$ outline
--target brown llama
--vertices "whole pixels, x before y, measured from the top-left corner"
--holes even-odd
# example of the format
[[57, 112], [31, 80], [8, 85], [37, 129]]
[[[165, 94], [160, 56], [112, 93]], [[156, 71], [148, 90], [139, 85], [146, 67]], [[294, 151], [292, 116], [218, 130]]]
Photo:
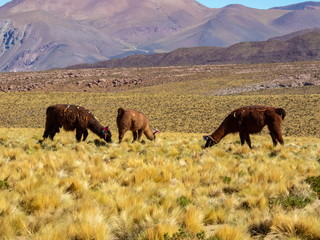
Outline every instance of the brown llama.
[[120, 144], [125, 134], [128, 130], [131, 130], [133, 134], [133, 142], [137, 140], [140, 141], [143, 133], [149, 140], [155, 140], [155, 134], [161, 131], [154, 129], [150, 130], [148, 119], [146, 117], [143, 113], [133, 110], [126, 110], [122, 108], [118, 109], [117, 123], [119, 134], [119, 142]]
[[281, 127], [282, 121], [285, 117], [286, 113], [284, 109], [265, 106], [248, 106], [239, 108], [233, 111], [228, 115], [217, 129], [210, 135], [203, 136], [206, 141], [205, 148], [210, 147], [218, 143], [225, 136], [230, 133], [235, 133], [239, 132], [241, 142], [242, 146], [245, 142], [252, 148], [250, 139], [249, 134], [259, 133], [267, 124], [274, 146], [276, 146], [278, 141], [282, 146], [284, 143], [281, 132]]
[[55, 134], [60, 132], [60, 128], [63, 127], [65, 131], [72, 131], [76, 130], [76, 137], [77, 141], [81, 141], [82, 135], [84, 142], [89, 134], [87, 128], [110, 144], [112, 135], [108, 126], [107, 127], [103, 127], [94, 116], [90, 111], [83, 107], [73, 105], [61, 104], [56, 104], [58, 105], [49, 106], [46, 111], [46, 121], [45, 130], [43, 135], [43, 139], [45, 139], [49, 136], [52, 141], [55, 135]]

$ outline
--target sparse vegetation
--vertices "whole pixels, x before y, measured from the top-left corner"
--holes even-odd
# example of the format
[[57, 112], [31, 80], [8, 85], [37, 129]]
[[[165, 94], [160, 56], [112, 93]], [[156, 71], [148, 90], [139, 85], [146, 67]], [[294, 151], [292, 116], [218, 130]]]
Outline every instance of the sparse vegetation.
[[[75, 104], [86, 107], [98, 118], [102, 125], [109, 125], [113, 131], [117, 130], [116, 121], [117, 109], [120, 107], [142, 111], [145, 115], [149, 117], [150, 125], [156, 127], [161, 131], [211, 133], [233, 109], [248, 105], [265, 105], [281, 107], [288, 113], [283, 124], [283, 136], [315, 136], [320, 137], [320, 126], [317, 121], [320, 109], [319, 86], [291, 87], [279, 87], [279, 83], [289, 86], [303, 82], [314, 82], [319, 81], [319, 62], [302, 62], [295, 63], [207, 66], [152, 68], [113, 69], [72, 70], [68, 71], [60, 70], [32, 73], [4, 73], [0, 75], [2, 88], [13, 85], [25, 86], [30, 83], [44, 86], [35, 88], [25, 92], [18, 92], [0, 93], [0, 122], [2, 127], [22, 127], [43, 128], [45, 123], [45, 113], [47, 106], [59, 103]], [[247, 85], [246, 93], [219, 96], [214, 94], [222, 91]], [[128, 81], [132, 78], [143, 79], [142, 83], [137, 85], [124, 84], [115, 87], [111, 86], [114, 79]], [[270, 86], [254, 92], [250, 92], [250, 86], [258, 84]], [[98, 84], [92, 84], [92, 87], [88, 87], [87, 83], [104, 79]], [[53, 80], [54, 84], [47, 84]], [[185, 118], [179, 117], [183, 113]], [[110, 83], [110, 87], [105, 87]], [[266, 130], [261, 134], [266, 134]]]
[[[300, 91], [287, 88], [265, 90], [234, 95], [217, 96], [212, 94], [219, 89], [254, 84], [280, 77], [301, 76], [305, 68], [317, 77], [318, 63], [291, 64], [242, 66], [238, 65], [218, 66], [213, 70], [202, 68], [172, 68], [157, 78], [164, 69], [151, 69], [149, 75], [146, 69], [107, 70], [105, 74], [119, 74], [139, 74], [154, 77], [145, 87], [121, 88], [109, 93], [83, 92], [84, 88], [79, 87], [81, 92], [45, 92], [39, 88], [36, 92], [0, 93], [0, 239], [138, 239], [168, 239], [242, 240], [247, 239], [298, 239], [309, 240], [320, 239], [319, 182], [320, 126], [318, 122], [320, 109], [320, 98], [317, 86], [303, 87]], [[273, 147], [266, 128], [260, 135], [252, 135], [253, 148], [241, 146], [238, 135], [229, 135], [215, 147], [204, 149], [203, 133], [209, 133], [217, 127], [230, 111], [238, 107], [256, 104], [283, 107], [287, 112], [282, 131], [285, 142], [284, 146]], [[85, 142], [75, 142], [74, 133], [62, 131], [52, 140], [41, 141], [45, 122], [45, 111], [48, 106], [57, 103], [71, 103], [86, 107], [98, 118], [102, 125], [110, 125], [114, 143], [108, 144], [91, 133]], [[119, 146], [117, 140], [116, 119], [118, 107], [131, 108], [142, 111], [149, 117], [150, 124], [160, 129], [161, 133], [155, 142], [145, 141], [132, 143], [132, 137], [129, 133]], [[173, 81], [161, 81], [172, 74]], [[12, 76], [20, 77], [27, 73], [17, 73]]]
[[[316, 176], [320, 169], [318, 161], [320, 149], [320, 141], [316, 138], [285, 137], [287, 144], [281, 147], [273, 148], [268, 136], [254, 136], [256, 144], [252, 150], [234, 141], [239, 137], [231, 135], [217, 147], [204, 150], [201, 134], [191, 133], [162, 133], [155, 142], [131, 143], [131, 136], [125, 137], [123, 143], [97, 144], [100, 140], [91, 133], [86, 142], [75, 142], [73, 133], [64, 132], [56, 136], [55, 141], [47, 140], [41, 143], [43, 129], [3, 128], [0, 131], [0, 178], [2, 183], [0, 198], [0, 236], [4, 238], [63, 239], [238, 239], [248, 239], [259, 236], [271, 237], [275, 234], [288, 234], [294, 236], [306, 236], [302, 239], [316, 239], [320, 234], [315, 226], [320, 226], [320, 215], [315, 198], [304, 201], [315, 193], [304, 180], [309, 177]], [[296, 231], [287, 233], [287, 228], [281, 225], [288, 224], [290, 218]], [[273, 198], [281, 200], [281, 204], [268, 205], [268, 201]], [[305, 202], [295, 201], [283, 196], [297, 196]], [[273, 157], [269, 157], [270, 152], [278, 152]], [[290, 207], [285, 206], [286, 200]]]

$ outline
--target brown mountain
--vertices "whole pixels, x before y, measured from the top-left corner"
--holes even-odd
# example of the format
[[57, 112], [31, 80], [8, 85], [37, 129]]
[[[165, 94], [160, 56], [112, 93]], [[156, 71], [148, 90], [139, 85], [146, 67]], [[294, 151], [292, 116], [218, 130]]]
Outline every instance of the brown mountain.
[[114, 59], [107, 61], [103, 61], [92, 64], [81, 64], [68, 67], [67, 69], [92, 68], [125, 67], [145, 67], [168, 66], [204, 65], [209, 64], [228, 64], [232, 63], [236, 64], [243, 63], [264, 63], [302, 61], [307, 61], [320, 60], [320, 29], [313, 29], [312, 32], [292, 34], [280, 38], [276, 38], [260, 42], [244, 42], [236, 44], [226, 48], [220, 47], [205, 47], [181, 48], [171, 52], [148, 55], [135, 55], [120, 59]]
[[0, 39], [0, 71], [23, 71], [42, 70], [82, 63], [90, 63], [135, 53], [144, 53], [165, 52], [184, 47], [209, 46], [226, 46], [243, 41], [259, 41], [308, 28], [319, 27], [320, 21], [320, 9], [307, 7], [295, 9], [279, 9], [259, 10], [245, 7], [241, 5], [232, 5], [219, 9], [208, 9], [194, 0], [84, 0], [71, 1], [67, 0], [13, 0], [0, 8]]
[[290, 5], [282, 7], [275, 7], [271, 9], [275, 9], [290, 10], [302, 10], [309, 9], [307, 10], [312, 9], [318, 9], [320, 8], [320, 4], [319, 2], [309, 1], [307, 2], [306, 2], [295, 4]]
[[0, 47], [0, 69], [6, 71], [15, 71], [38, 70], [64, 66], [84, 62], [93, 62], [136, 49], [136, 45], [148, 41], [152, 41], [181, 30], [187, 26], [195, 24], [209, 14], [210, 10], [192, 0], [178, 0], [173, 2], [166, 0], [155, 1], [151, 0], [79, 0], [75, 1], [63, 0], [13, 0], [0, 8], [0, 37], [4, 39]]

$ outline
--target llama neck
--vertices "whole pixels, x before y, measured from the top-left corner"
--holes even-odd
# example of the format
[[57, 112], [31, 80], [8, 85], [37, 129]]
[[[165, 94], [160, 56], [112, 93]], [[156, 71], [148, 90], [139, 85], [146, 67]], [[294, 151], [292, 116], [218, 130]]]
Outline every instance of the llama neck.
[[215, 142], [216, 143], [220, 142], [220, 140], [228, 134], [230, 133], [227, 131], [225, 126], [223, 122], [212, 134], [211, 136], [214, 138]]
[[150, 129], [149, 129], [144, 132], [144, 133], [146, 137], [150, 140], [154, 140], [154, 135]]
[[103, 138], [103, 134], [102, 132], [104, 128], [98, 121], [98, 120], [93, 117], [89, 120], [88, 127], [90, 130], [101, 138]]

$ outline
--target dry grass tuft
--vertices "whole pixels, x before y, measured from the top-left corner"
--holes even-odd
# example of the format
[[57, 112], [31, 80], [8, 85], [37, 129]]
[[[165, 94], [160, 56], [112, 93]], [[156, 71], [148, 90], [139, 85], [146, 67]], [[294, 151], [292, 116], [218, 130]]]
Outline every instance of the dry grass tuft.
[[249, 239], [243, 231], [243, 229], [234, 226], [224, 225], [224, 226], [219, 228], [215, 233], [215, 235], [219, 238], [217, 239], [230, 240], [240, 240]]
[[229, 136], [224, 141], [209, 149], [203, 149], [202, 134], [182, 133], [162, 133], [155, 142], [134, 143], [126, 142], [120, 144], [98, 145], [94, 135], [90, 134], [86, 142], [77, 143], [74, 139], [74, 133], [60, 133], [53, 141], [47, 140], [39, 144], [43, 129], [10, 129], [2, 128], [0, 146], [0, 237], [7, 239], [161, 239], [179, 236], [183, 239], [207, 238], [226, 239], [319, 239], [320, 215], [318, 200], [306, 178], [318, 175], [320, 168], [319, 161], [320, 141], [316, 138], [286, 138], [286, 145], [274, 148], [267, 144], [269, 136], [254, 136], [255, 148], [251, 150], [237, 142], [238, 136]]

